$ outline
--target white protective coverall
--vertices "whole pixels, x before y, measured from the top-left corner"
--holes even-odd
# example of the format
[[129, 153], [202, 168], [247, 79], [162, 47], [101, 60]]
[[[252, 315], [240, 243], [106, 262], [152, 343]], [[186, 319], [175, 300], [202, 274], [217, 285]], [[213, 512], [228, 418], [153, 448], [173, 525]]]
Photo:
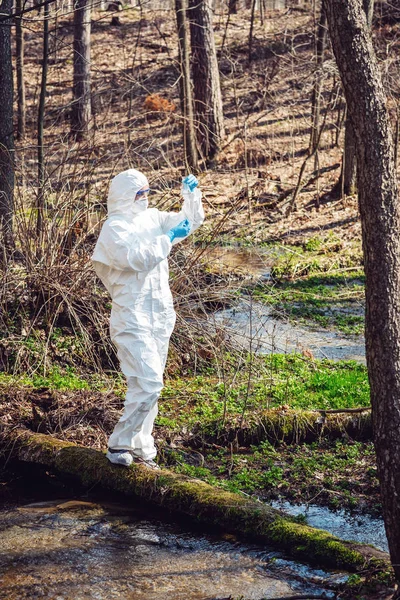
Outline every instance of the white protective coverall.
[[96, 273], [107, 289], [112, 299], [110, 330], [111, 338], [116, 347], [121, 369], [127, 379], [127, 392], [122, 416], [109, 439], [109, 448], [132, 450], [134, 454], [146, 460], [153, 459], [156, 453], [152, 431], [158, 408], [158, 399], [163, 386], [163, 374], [167, 357], [169, 340], [175, 324], [175, 314], [169, 283], [169, 270], [167, 258], [173, 245], [184, 238], [175, 239], [172, 244], [166, 233], [186, 218], [191, 224], [191, 234], [203, 223], [204, 217], [200, 190], [196, 187], [193, 192], [182, 189], [184, 201], [180, 213], [165, 212], [143, 206], [143, 201], [134, 202], [136, 193], [148, 184], [147, 177], [133, 168], [116, 175], [111, 182], [108, 197], [108, 217], [103, 226], [92, 257]]

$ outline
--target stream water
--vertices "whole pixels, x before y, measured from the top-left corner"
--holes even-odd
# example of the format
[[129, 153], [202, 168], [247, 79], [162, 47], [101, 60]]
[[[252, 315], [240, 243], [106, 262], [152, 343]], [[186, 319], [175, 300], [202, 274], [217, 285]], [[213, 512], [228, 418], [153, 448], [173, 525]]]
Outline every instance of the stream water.
[[292, 324], [286, 320], [278, 319], [271, 314], [271, 309], [267, 306], [257, 302], [241, 299], [233, 307], [216, 312], [211, 318], [216, 324], [227, 332], [235, 345], [247, 348], [260, 353], [276, 353], [311, 352], [315, 358], [326, 358], [334, 360], [354, 360], [365, 364], [365, 343], [363, 337], [343, 337], [334, 332], [315, 328], [311, 329]]
[[[265, 304], [241, 297], [232, 307], [217, 311], [209, 317], [210, 322], [227, 332], [234, 344], [261, 353], [274, 353], [311, 352], [315, 358], [326, 358], [336, 360], [354, 360], [365, 364], [365, 344], [363, 336], [346, 337], [332, 331], [315, 327], [309, 328], [293, 324], [284, 318], [279, 319], [272, 315], [271, 308]], [[217, 247], [206, 252], [204, 259], [215, 272], [219, 269], [247, 276], [254, 280], [265, 281], [269, 280], [274, 257], [268, 250], [261, 249], [257, 251], [240, 248], [221, 248]]]
[[306, 519], [307, 524], [314, 527], [323, 529], [342, 539], [351, 540], [361, 543], [371, 544], [383, 551], [388, 552], [388, 544], [383, 521], [381, 518], [376, 518], [366, 515], [352, 514], [343, 510], [339, 510], [334, 512], [327, 507], [315, 505], [293, 505], [288, 502], [272, 501], [272, 506], [294, 516], [303, 515]]
[[212, 535], [193, 532], [160, 521], [144, 519], [129, 508], [69, 500], [55, 501], [0, 508], [1, 547], [0, 552], [0, 598], [6, 600], [19, 600], [38, 598], [57, 600], [110, 600], [116, 598], [127, 600], [218, 600], [242, 597], [249, 600], [273, 599], [295, 594], [335, 598], [334, 589], [347, 578], [342, 574], [313, 569], [287, 560], [280, 554], [264, 547], [225, 540]]

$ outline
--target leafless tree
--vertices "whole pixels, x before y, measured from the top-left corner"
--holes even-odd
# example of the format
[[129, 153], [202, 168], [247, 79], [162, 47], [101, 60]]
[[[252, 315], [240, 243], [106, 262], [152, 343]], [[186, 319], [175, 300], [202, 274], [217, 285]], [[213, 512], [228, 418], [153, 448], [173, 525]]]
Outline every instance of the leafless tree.
[[196, 143], [196, 138], [194, 124], [193, 99], [190, 72], [190, 33], [187, 15], [188, 5], [188, 0], [175, 0], [175, 8], [177, 21], [179, 54], [179, 61], [181, 74], [180, 83], [181, 108], [183, 117], [184, 154], [187, 168], [196, 170], [198, 167], [198, 153]]
[[[25, 134], [26, 109], [25, 92], [24, 69], [24, 32], [22, 22], [22, 16], [17, 16], [15, 20], [16, 42], [16, 65], [17, 87], [18, 100], [17, 123], [17, 127], [18, 139], [22, 138]], [[23, 7], [22, 0], [16, 0], [15, 6], [16, 8], [16, 13], [20, 15], [22, 13]]]
[[228, 0], [228, 10], [229, 14], [237, 14], [237, 7], [238, 1], [236, 0]]
[[370, 385], [375, 444], [385, 523], [392, 563], [397, 580], [400, 581], [400, 340], [400, 244], [399, 239], [400, 215], [393, 140], [382, 82], [371, 39], [370, 30], [362, 0], [326, 0], [326, 8], [332, 45], [341, 76], [356, 143], [359, 202], [361, 218], [366, 285], [366, 351]]
[[221, 90], [219, 72], [213, 30], [211, 0], [190, 0], [190, 21], [192, 64], [192, 71], [194, 94], [194, 105], [197, 130], [197, 137], [199, 146], [203, 155], [206, 160], [212, 160], [218, 154], [224, 135], [224, 123]]
[[321, 2], [321, 12], [317, 31], [315, 48], [316, 62], [316, 70], [315, 79], [313, 87], [311, 105], [312, 103], [312, 124], [310, 142], [310, 152], [314, 151], [319, 135], [319, 127], [321, 104], [321, 96], [323, 76], [322, 69], [323, 64], [324, 52], [326, 45], [327, 31], [325, 10], [324, 9], [324, 0]]
[[252, 60], [253, 38], [254, 23], [255, 19], [256, 0], [252, 0], [251, 7], [250, 28], [249, 34], [248, 55], [248, 60], [249, 64], [250, 64]]
[[[47, 87], [48, 64], [49, 46], [49, 5], [47, 2], [44, 7], [43, 28], [43, 52], [42, 71], [38, 114], [38, 129], [37, 133], [38, 149], [38, 184], [37, 207], [37, 223], [36, 232], [39, 239], [42, 233], [44, 213], [45, 195], [44, 186], [45, 188], [45, 167], [44, 144], [44, 124], [45, 102]], [[40, 251], [40, 241], [38, 244], [38, 251]]]
[[74, 19], [73, 70], [73, 105], [71, 119], [71, 132], [77, 140], [83, 139], [88, 135], [91, 116], [91, 103], [90, 66], [91, 62], [90, 53], [91, 11], [90, 0], [75, 0], [74, 7]]
[[[11, 47], [11, 20], [7, 19], [0, 22], [0, 140], [0, 222], [3, 250], [0, 259], [7, 258], [14, 248], [12, 231], [13, 213], [14, 167], [13, 109], [13, 81]], [[13, 4], [12, 0], [3, 0], [1, 7], [2, 16], [11, 15]]]
[[[336, 188], [340, 196], [343, 193], [347, 195], [351, 195], [355, 193], [357, 189], [356, 156], [356, 145], [352, 122], [349, 112], [347, 111], [345, 126], [345, 134], [343, 158], [341, 174]], [[365, 11], [367, 18], [368, 27], [371, 28], [373, 14], [374, 0], [362, 0], [363, 7]]]

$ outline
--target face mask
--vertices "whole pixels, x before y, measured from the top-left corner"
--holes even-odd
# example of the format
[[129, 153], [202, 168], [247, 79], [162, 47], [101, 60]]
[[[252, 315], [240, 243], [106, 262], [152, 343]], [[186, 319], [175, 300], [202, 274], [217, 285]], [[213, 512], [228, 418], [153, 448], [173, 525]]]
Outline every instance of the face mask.
[[145, 211], [148, 207], [148, 199], [141, 199], [143, 200], [138, 200], [133, 203], [133, 209], [135, 213], [141, 212]]

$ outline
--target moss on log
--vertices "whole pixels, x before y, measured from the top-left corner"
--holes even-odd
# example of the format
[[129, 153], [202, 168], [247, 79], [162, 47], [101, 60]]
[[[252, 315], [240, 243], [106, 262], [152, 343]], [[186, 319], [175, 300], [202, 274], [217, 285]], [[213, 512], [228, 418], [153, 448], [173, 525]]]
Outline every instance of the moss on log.
[[191, 447], [199, 447], [205, 443], [215, 443], [223, 445], [236, 441], [242, 446], [256, 445], [263, 441], [268, 441], [273, 444], [278, 444], [284, 442], [289, 444], [308, 443], [318, 440], [322, 437], [334, 440], [347, 436], [355, 440], [372, 440], [372, 425], [370, 409], [361, 409], [357, 412], [340, 412], [332, 413], [328, 411], [316, 411], [297, 409], [272, 409], [266, 411], [253, 422], [249, 422], [243, 427], [239, 428], [231, 427], [221, 431], [220, 422], [215, 421], [215, 427], [207, 423], [206, 431], [199, 427], [190, 440]]
[[389, 568], [388, 555], [370, 546], [340, 540], [327, 532], [297, 522], [283, 513], [260, 502], [212, 486], [202, 481], [171, 472], [165, 469], [154, 471], [143, 466], [135, 466], [128, 468], [112, 465], [101, 452], [59, 440], [47, 435], [33, 433], [27, 430], [15, 430], [2, 434], [2, 455], [8, 459], [13, 458], [26, 463], [42, 464], [61, 476], [72, 476], [89, 489], [96, 485], [102, 488], [125, 494], [129, 497], [138, 497], [175, 513], [187, 515], [199, 522], [217, 527], [239, 535], [243, 535], [280, 548], [292, 555], [306, 561], [353, 571], [367, 570], [371, 568], [385, 571]]

